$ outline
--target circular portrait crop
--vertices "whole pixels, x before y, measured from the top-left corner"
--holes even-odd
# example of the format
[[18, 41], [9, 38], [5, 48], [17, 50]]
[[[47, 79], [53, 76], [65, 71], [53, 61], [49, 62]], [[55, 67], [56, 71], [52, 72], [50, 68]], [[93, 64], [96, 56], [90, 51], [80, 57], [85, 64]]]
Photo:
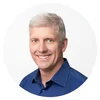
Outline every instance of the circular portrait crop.
[[58, 4], [41, 4], [41, 5], [34, 7], [30, 8], [23, 13], [19, 16], [17, 18], [9, 29], [5, 37], [4, 46], [4, 60], [8, 70], [13, 79], [15, 80], [20, 87], [29, 92], [38, 96], [52, 97], [61, 96], [70, 93], [80, 87], [88, 78], [92, 70], [94, 63], [96, 59], [96, 42], [94, 34], [90, 26], [84, 17], [74, 10], [66, 6]]

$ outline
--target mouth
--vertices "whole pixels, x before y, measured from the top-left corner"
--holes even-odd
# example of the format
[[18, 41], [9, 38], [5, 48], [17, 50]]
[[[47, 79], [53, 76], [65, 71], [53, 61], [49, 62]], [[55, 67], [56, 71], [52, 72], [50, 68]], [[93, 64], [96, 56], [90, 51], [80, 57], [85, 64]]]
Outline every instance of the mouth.
[[38, 55], [37, 57], [41, 60], [46, 60], [51, 56], [49, 55]]

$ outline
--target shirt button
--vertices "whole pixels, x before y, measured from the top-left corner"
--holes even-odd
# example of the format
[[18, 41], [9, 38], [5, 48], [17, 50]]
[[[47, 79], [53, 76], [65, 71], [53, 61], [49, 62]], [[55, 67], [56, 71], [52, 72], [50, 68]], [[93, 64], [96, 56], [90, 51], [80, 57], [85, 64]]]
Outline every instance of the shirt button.
[[45, 92], [44, 88], [42, 91], [43, 92]]

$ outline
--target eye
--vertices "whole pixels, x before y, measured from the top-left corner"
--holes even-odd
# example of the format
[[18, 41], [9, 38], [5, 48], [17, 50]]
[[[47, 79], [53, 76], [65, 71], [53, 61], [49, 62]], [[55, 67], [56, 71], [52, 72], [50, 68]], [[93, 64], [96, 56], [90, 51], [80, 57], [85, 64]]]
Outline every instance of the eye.
[[35, 43], [39, 41], [36, 39], [33, 39], [30, 41]]
[[48, 38], [47, 42], [51, 43], [55, 41], [53, 39], [49, 39]]

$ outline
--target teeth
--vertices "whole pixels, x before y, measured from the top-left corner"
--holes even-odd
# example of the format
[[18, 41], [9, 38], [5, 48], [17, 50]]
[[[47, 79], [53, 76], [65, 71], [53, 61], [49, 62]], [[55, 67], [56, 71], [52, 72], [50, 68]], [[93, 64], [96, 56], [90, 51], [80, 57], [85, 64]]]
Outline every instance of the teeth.
[[39, 56], [40, 59], [45, 59], [49, 56]]

